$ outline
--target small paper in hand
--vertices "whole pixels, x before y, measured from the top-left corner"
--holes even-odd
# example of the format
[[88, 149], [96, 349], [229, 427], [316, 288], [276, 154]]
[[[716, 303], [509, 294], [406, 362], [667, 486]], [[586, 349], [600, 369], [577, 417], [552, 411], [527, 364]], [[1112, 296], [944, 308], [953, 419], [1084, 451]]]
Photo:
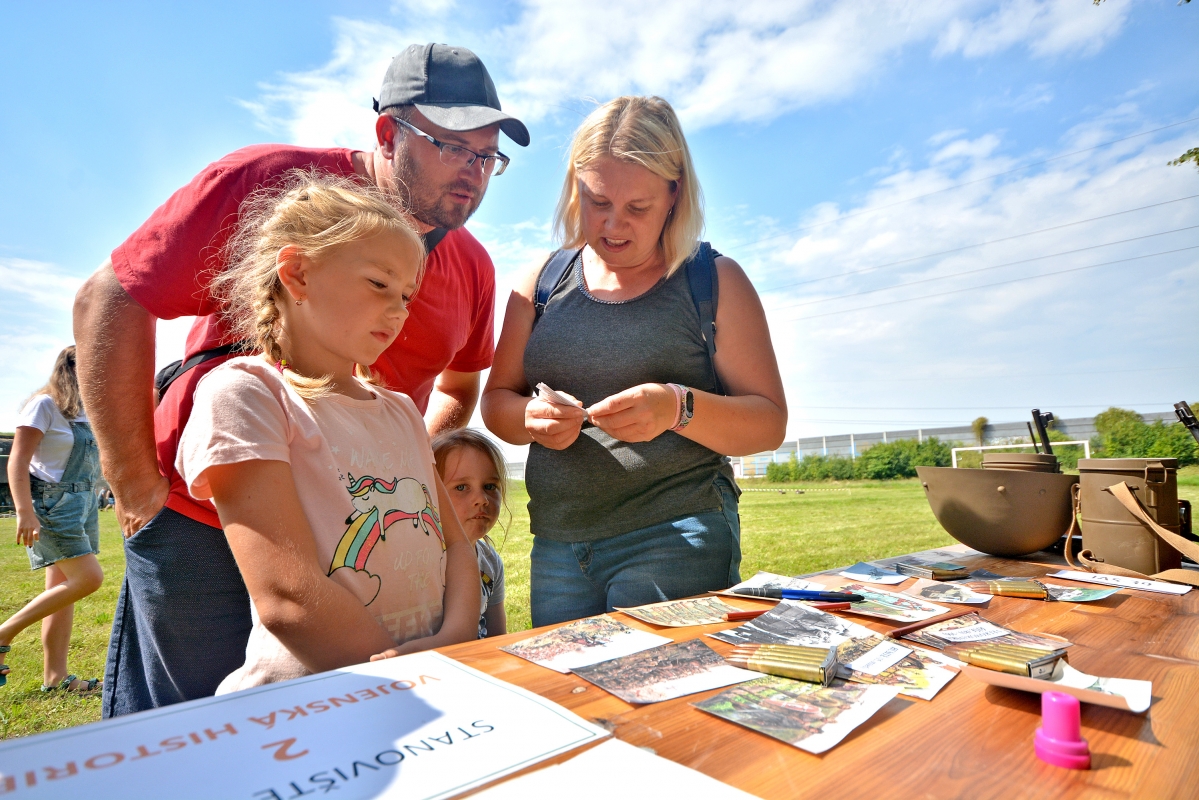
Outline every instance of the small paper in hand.
[[[541, 381], [536, 386], [539, 398], [554, 405], [572, 406], [578, 408], [582, 408], [581, 403], [572, 400], [561, 393], [553, 389]], [[588, 415], [584, 411], [584, 421], [589, 419]]]

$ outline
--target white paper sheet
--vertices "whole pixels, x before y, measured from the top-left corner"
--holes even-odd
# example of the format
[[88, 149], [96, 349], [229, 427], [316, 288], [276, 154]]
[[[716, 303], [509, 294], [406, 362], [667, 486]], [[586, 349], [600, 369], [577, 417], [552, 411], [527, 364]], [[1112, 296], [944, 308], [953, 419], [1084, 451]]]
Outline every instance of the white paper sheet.
[[1148, 681], [1091, 676], [1074, 669], [1064, 660], [1059, 660], [1051, 677], [1047, 679], [1038, 679], [1010, 674], [969, 665], [964, 666], [962, 671], [972, 678], [981, 682], [1006, 688], [1039, 693], [1058, 691], [1077, 697], [1080, 701], [1099, 705], [1142, 713], [1150, 707], [1152, 700], [1152, 683]]
[[[852, 665], [842, 664], [839, 670], [840, 677], [856, 683], [892, 686], [900, 690], [901, 694], [929, 701], [957, 675], [956, 671], [945, 666], [960, 666], [961, 662], [918, 648], [909, 651], [893, 664], [875, 674], [854, 669]], [[871, 637], [868, 641], [879, 641], [881, 637]], [[850, 646], [843, 646], [841, 650], [848, 651]]]
[[198, 700], [60, 731], [0, 743], [0, 794], [23, 798], [124, 798], [128, 797], [277, 799], [299, 797], [441, 798], [452, 796], [609, 734], [550, 701], [430, 651], [357, 666], [216, 697]]
[[1153, 592], [1182, 595], [1191, 591], [1192, 587], [1185, 585], [1120, 576], [1065, 570], [1051, 573], [1051, 577], [1056, 577], [1089, 583], [1100, 584], [1136, 589]]
[[1008, 635], [1009, 631], [1003, 628], [987, 622], [981, 622], [967, 627], [938, 631], [935, 635], [939, 638], [956, 643], [984, 641]]
[[851, 669], [871, 675], [877, 675], [898, 662], [913, 651], [892, 641], [884, 641], [876, 646], [866, 653], [847, 665]]
[[716, 780], [702, 773], [660, 757], [647, 750], [612, 738], [566, 761], [505, 782], [472, 796], [484, 800], [533, 800], [541, 798], [569, 798], [573, 800], [611, 800], [615, 798], [685, 798], [697, 800], [754, 800], [755, 796]]

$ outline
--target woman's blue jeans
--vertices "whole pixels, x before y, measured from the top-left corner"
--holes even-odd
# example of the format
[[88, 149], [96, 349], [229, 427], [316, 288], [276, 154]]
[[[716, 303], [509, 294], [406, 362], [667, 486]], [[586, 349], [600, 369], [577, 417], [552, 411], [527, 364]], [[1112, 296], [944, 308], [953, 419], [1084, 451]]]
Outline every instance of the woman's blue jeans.
[[617, 607], [630, 607], [723, 589], [740, 581], [740, 529], [737, 494], [724, 477], [716, 479], [722, 502], [719, 509], [658, 524], [594, 542], [562, 543], [535, 537], [531, 555], [531, 596], [532, 626], [539, 627], [603, 613]]

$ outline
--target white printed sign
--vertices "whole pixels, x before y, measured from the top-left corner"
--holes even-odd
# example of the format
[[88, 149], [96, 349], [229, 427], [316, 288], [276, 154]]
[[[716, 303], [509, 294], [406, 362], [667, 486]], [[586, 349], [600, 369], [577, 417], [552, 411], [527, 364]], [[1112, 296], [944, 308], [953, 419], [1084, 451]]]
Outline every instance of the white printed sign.
[[18, 798], [111, 798], [140, 796], [271, 800], [316, 796], [391, 798], [440, 798], [453, 796], [517, 770], [609, 735], [562, 707], [431, 651], [357, 666], [217, 697], [198, 700], [59, 731], [0, 743], [0, 796]]
[[902, 646], [892, 641], [884, 641], [847, 665], [853, 670], [872, 675], [877, 675], [897, 663], [908, 654], [912, 653], [911, 649]]
[[1011, 632], [1003, 628], [984, 621], [970, 626], [940, 630], [935, 634], [937, 638], [956, 643], [983, 641], [1007, 635]]
[[1116, 586], [1154, 592], [1181, 595], [1188, 593], [1192, 587], [1185, 585], [1113, 575], [1101, 574], [1064, 570], [1060, 570], [1050, 576], [1083, 582]]

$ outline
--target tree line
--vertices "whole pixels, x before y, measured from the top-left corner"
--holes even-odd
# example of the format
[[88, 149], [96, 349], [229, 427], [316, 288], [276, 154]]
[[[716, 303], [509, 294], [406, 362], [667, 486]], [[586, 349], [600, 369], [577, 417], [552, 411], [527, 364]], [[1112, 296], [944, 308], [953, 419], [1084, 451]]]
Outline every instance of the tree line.
[[[957, 442], [942, 442], [934, 436], [921, 441], [906, 439], [872, 445], [855, 458], [843, 455], [809, 455], [800, 460], [793, 453], [787, 462], [768, 464], [766, 479], [772, 482], [805, 482], [831, 480], [879, 480], [915, 477], [917, 466], [951, 466], [951, 448], [962, 445]], [[1157, 421], [1149, 425], [1134, 411], [1112, 407], [1095, 418], [1096, 435], [1091, 440], [1093, 458], [1177, 458], [1180, 466], [1199, 464], [1199, 446], [1184, 425]], [[1055, 451], [1064, 470], [1075, 470], [1082, 451], [1077, 446]], [[981, 456], [975, 453], [959, 455], [959, 463], [968, 466], [981, 466]], [[1050, 441], [1062, 441], [1071, 438], [1060, 431], [1054, 430], [1051, 422]]]

